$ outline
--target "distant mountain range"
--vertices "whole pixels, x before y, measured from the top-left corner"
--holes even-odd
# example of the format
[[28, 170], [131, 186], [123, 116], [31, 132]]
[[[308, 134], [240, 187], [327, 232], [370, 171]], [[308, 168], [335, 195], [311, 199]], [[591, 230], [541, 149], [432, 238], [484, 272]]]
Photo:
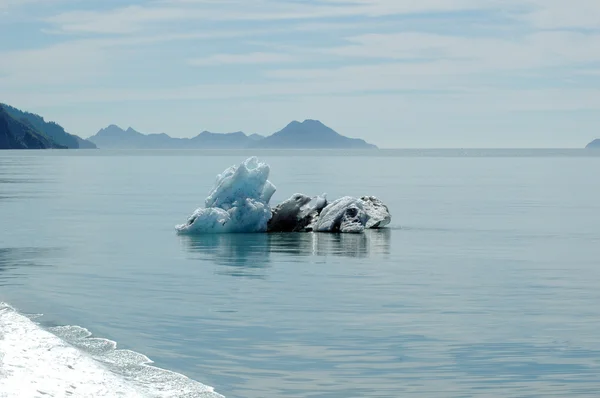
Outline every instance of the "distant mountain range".
[[164, 133], [156, 134], [143, 134], [130, 127], [126, 131], [115, 125], [111, 125], [101, 130], [96, 134], [88, 139], [100, 148], [105, 149], [197, 149], [201, 148], [216, 149], [235, 149], [248, 147], [252, 142], [265, 138], [257, 135], [248, 136], [241, 132], [222, 134], [213, 133], [205, 131], [193, 138], [174, 138]]
[[587, 145], [586, 148], [591, 149], [600, 149], [600, 139], [596, 139]]
[[109, 149], [227, 149], [262, 148], [283, 149], [287, 148], [298, 149], [315, 149], [319, 148], [336, 149], [376, 149], [377, 147], [360, 139], [354, 139], [343, 136], [316, 120], [306, 120], [302, 123], [295, 121], [290, 123], [283, 129], [269, 136], [264, 136], [257, 134], [247, 135], [243, 132], [239, 132], [222, 134], [205, 131], [192, 138], [173, 138], [166, 134], [143, 134], [131, 128], [125, 130], [115, 125], [110, 125], [88, 139], [100, 148]]
[[42, 116], [26, 112], [5, 104], [0, 104], [0, 149], [84, 149], [97, 148], [94, 144], [75, 135], [70, 134], [65, 131], [63, 127], [53, 122], [46, 122]]
[[143, 134], [129, 127], [126, 131], [115, 125], [108, 126], [87, 140], [75, 135], [67, 133], [63, 127], [54, 122], [46, 122], [42, 116], [20, 110], [9, 105], [0, 103], [0, 149], [84, 149], [93, 148], [116, 149], [259, 149], [263, 148], [274, 149], [376, 149], [377, 147], [360, 139], [349, 138], [341, 135], [317, 120], [293, 121], [280, 131], [268, 136], [238, 132], [222, 134], [205, 131], [192, 138], [173, 138], [166, 134]]

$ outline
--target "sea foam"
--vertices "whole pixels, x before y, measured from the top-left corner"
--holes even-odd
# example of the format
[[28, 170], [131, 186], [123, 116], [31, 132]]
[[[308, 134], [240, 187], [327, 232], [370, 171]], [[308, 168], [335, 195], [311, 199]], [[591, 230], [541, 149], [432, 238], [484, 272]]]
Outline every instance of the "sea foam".
[[151, 366], [152, 361], [141, 354], [126, 350], [116, 350], [116, 343], [106, 339], [91, 338], [91, 333], [83, 328], [75, 326], [56, 327], [46, 330], [8, 305], [0, 302], [0, 398], [23, 397], [152, 397], [178, 397], [223, 398], [209, 387], [181, 375]]

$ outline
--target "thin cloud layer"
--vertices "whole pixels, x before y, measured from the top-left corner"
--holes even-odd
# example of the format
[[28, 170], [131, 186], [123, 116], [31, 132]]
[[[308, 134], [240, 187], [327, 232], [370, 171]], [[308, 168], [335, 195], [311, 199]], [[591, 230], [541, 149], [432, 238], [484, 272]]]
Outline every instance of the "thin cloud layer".
[[[575, 146], [593, 136], [593, 119], [588, 113], [598, 111], [600, 73], [600, 2], [585, 0], [427, 0], [408, 2], [393, 0], [317, 0], [302, 2], [287, 0], [173, 0], [88, 3], [75, 0], [53, 0], [48, 2], [0, 0], [0, 34], [13, 39], [0, 43], [0, 87], [7, 102], [46, 114], [84, 135], [91, 135], [106, 123], [145, 124], [174, 135], [194, 135], [201, 129], [271, 132], [293, 118], [318, 117], [342, 127], [347, 135], [362, 136], [362, 126], [371, 125], [370, 134], [380, 146], [426, 146], [452, 134], [457, 140], [442, 139], [467, 146], [474, 136], [485, 143], [486, 133], [493, 144], [501, 133], [503, 146], [524, 142], [523, 134], [530, 134], [532, 143], [552, 129], [550, 146]], [[414, 115], [449, 114], [464, 121], [448, 130], [448, 118], [425, 122], [420, 130]], [[255, 116], [261, 105], [278, 109], [259, 120]], [[150, 104], [161, 109], [160, 115], [144, 112]], [[576, 131], [567, 128], [570, 120], [579, 117]], [[176, 117], [178, 125], [175, 132], [169, 122]], [[113, 105], [126, 102], [127, 112]], [[222, 118], [236, 108], [236, 117]], [[565, 128], [563, 135], [556, 131], [557, 125]], [[389, 101], [403, 105], [397, 108], [389, 105]], [[185, 113], [195, 106], [199, 111]]]

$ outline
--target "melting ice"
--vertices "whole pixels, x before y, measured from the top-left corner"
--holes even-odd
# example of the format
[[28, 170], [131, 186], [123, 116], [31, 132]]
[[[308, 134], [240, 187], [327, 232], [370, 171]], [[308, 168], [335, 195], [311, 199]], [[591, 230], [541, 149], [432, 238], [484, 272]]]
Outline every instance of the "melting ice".
[[217, 176], [215, 184], [205, 201], [205, 205], [194, 212], [185, 223], [175, 227], [182, 234], [256, 232], [335, 232], [360, 233], [369, 228], [381, 228], [391, 223], [391, 215], [387, 206], [374, 196], [365, 196], [360, 198], [344, 197], [329, 203], [325, 195], [313, 197], [298, 193], [272, 209], [269, 202], [277, 188], [268, 179], [270, 171], [269, 165], [260, 161], [255, 157], [251, 157], [238, 166], [232, 166]]

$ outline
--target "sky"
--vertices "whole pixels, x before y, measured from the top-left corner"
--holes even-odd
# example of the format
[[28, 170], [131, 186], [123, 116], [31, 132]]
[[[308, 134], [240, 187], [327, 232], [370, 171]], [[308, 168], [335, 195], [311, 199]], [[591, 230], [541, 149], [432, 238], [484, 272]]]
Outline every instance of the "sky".
[[581, 147], [600, 135], [600, 0], [109, 0], [0, 0], [0, 101], [39, 114], [64, 126], [70, 132], [87, 138], [111, 123], [149, 133], [166, 133], [175, 137], [192, 137], [203, 131], [273, 134], [293, 120], [317, 119], [344, 135], [362, 138], [383, 148], [506, 147]]

